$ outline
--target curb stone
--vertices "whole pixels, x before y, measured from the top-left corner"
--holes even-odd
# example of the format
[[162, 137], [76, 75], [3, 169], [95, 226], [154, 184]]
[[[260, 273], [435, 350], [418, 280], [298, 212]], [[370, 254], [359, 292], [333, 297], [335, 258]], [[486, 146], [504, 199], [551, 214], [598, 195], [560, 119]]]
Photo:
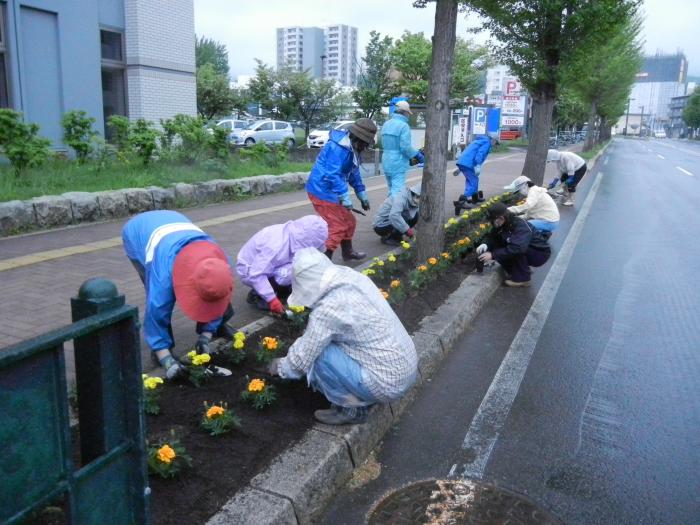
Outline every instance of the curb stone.
[[[500, 285], [503, 278], [502, 272], [498, 269], [469, 275], [435, 312], [422, 320], [419, 330], [413, 334], [419, 361], [419, 377], [415, 385], [400, 399], [385, 405], [376, 405], [370, 410], [367, 422], [361, 425], [334, 427], [316, 423], [300, 441], [283, 453], [264, 471], [251, 480], [250, 485], [233, 496], [217, 514], [210, 518], [206, 525], [230, 525], [242, 523], [271, 523], [267, 508], [275, 500], [275, 509], [291, 501], [296, 521], [287, 521], [289, 516], [274, 523], [311, 524], [320, 516], [327, 504], [349, 478], [354, 468], [359, 466], [416, 397], [421, 384], [432, 375], [445, 355], [449, 351], [483, 306]], [[264, 491], [266, 497], [264, 506], [260, 506], [250, 492], [256, 489]], [[238, 516], [245, 516], [244, 522], [234, 518], [229, 511], [235, 507]], [[260, 321], [267, 321], [257, 329], [272, 323], [271, 317]]]

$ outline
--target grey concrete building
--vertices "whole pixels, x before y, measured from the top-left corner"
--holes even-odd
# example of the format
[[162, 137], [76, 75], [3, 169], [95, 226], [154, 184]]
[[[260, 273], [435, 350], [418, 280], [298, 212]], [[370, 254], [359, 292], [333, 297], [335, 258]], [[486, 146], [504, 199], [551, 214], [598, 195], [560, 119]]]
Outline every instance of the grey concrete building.
[[324, 66], [324, 78], [335, 80], [345, 86], [355, 86], [357, 83], [357, 68], [358, 64], [357, 41], [357, 28], [340, 24], [326, 27], [325, 32], [326, 59]]
[[23, 112], [27, 120], [39, 124], [41, 135], [51, 139], [55, 147], [61, 147], [61, 116], [68, 110], [81, 109], [97, 119], [96, 128], [103, 135], [106, 118], [113, 114], [127, 115], [130, 119], [145, 118], [154, 122], [181, 113], [196, 115], [196, 102], [193, 0], [0, 0], [0, 105]]
[[688, 62], [684, 54], [680, 52], [670, 55], [658, 53], [652, 56], [645, 57], [643, 67], [636, 77], [630, 97], [631, 103], [631, 111], [643, 113], [649, 116], [651, 129], [661, 129], [669, 124], [669, 106], [672, 98], [685, 95], [686, 91]]

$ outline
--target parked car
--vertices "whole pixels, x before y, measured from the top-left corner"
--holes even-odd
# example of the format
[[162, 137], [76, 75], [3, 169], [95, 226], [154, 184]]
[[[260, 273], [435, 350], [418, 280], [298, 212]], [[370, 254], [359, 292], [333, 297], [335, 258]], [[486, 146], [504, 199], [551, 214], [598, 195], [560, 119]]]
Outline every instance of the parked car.
[[666, 138], [667, 136], [666, 132], [663, 130], [658, 130], [654, 132], [654, 137], [657, 138]]
[[292, 125], [288, 122], [268, 120], [254, 122], [241, 130], [234, 130], [231, 141], [238, 145], [250, 146], [256, 143], [263, 142], [270, 144], [285, 144], [292, 149], [295, 145], [295, 137]]
[[337, 129], [347, 130], [354, 121], [338, 121], [318, 128], [311, 131], [307, 139], [307, 148], [322, 148], [328, 140], [330, 130]]
[[[222, 119], [215, 123], [215, 127], [221, 127], [225, 129], [229, 132], [229, 141], [233, 143], [232, 136], [235, 131], [242, 131], [245, 127], [249, 125], [248, 121], [240, 119], [226, 118], [227, 119]], [[213, 133], [213, 127], [207, 127], [206, 129], [209, 134]]]

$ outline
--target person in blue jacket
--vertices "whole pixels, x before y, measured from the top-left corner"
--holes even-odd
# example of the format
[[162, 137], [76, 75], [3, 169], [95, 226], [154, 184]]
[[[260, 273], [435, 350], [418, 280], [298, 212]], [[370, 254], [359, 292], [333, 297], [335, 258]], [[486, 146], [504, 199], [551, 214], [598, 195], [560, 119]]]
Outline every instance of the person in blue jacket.
[[212, 337], [232, 337], [233, 331], [225, 324], [234, 314], [230, 301], [233, 290], [233, 277], [228, 257], [213, 239], [183, 215], [175, 211], [159, 210], [139, 214], [128, 221], [122, 231], [123, 246], [127, 256], [135, 267], [145, 287], [146, 297], [143, 325], [146, 343], [165, 370], [168, 380], [180, 376], [184, 369], [171, 353], [174, 343], [171, 324], [171, 317], [176, 301], [186, 316], [197, 322], [196, 331], [199, 335], [196, 348], [199, 353], [209, 353], [209, 343]]
[[353, 187], [364, 211], [370, 210], [370, 205], [360, 173], [360, 153], [374, 143], [377, 129], [375, 123], [370, 118], [360, 118], [350, 126], [349, 131], [331, 130], [328, 141], [319, 154], [311, 172], [305, 187], [314, 209], [328, 224], [328, 238], [325, 244], [327, 257], [331, 258], [334, 251], [341, 245], [343, 259], [347, 261], [363, 259], [367, 254], [353, 250], [352, 240], [356, 226], [356, 220], [352, 213], [353, 205], [349, 191], [349, 186]]
[[406, 172], [412, 159], [418, 164], [424, 162], [424, 156], [422, 152], [412, 147], [410, 128], [408, 122], [408, 116], [412, 114], [409, 103], [403, 100], [396, 103], [393, 115], [381, 128], [382, 152], [382, 166], [388, 187], [388, 196], [390, 197], [402, 191], [405, 185]]
[[466, 180], [464, 193], [454, 202], [455, 210], [455, 215], [458, 215], [462, 209], [474, 205], [483, 200], [483, 192], [478, 191], [479, 181], [479, 176], [483, 165], [492, 147], [498, 143], [497, 138], [484, 135], [479, 135], [470, 143], [457, 160], [457, 168], [452, 174], [456, 176], [461, 173], [465, 176]]

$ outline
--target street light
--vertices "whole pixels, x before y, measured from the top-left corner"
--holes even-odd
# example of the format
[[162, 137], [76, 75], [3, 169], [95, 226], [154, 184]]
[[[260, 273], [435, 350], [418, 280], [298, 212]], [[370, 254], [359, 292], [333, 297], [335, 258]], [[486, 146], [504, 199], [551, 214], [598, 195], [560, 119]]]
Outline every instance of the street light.
[[629, 112], [630, 104], [631, 101], [636, 100], [633, 98], [628, 98], [627, 110], [626, 115], [625, 126], [623, 131], [623, 135], [625, 136], [627, 135], [628, 123]]

